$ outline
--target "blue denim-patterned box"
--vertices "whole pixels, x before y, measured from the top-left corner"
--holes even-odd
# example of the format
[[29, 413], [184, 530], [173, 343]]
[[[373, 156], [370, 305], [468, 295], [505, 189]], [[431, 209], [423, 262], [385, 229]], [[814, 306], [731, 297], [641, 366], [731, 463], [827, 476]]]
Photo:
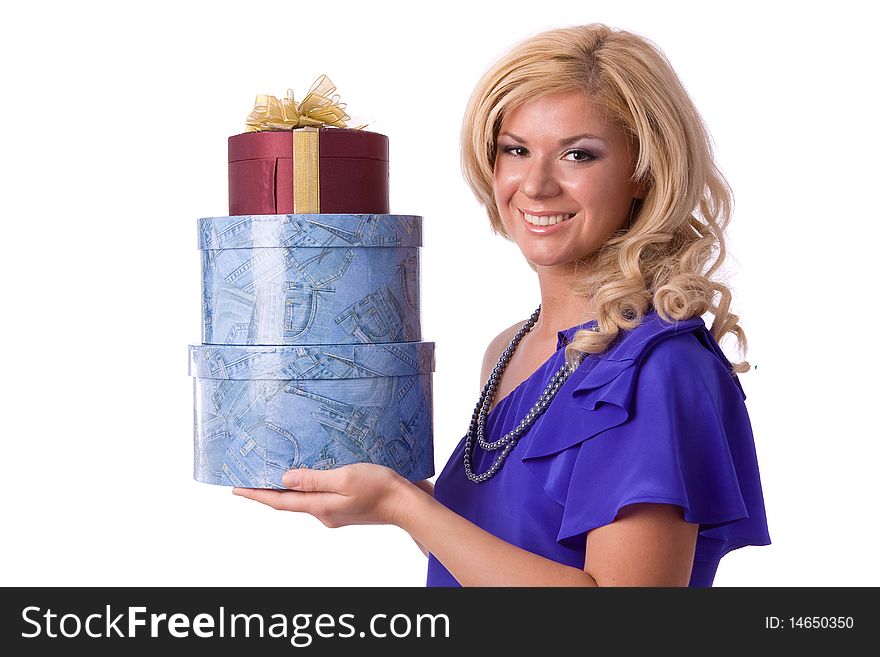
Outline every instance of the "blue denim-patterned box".
[[414, 482], [434, 475], [433, 445], [432, 374], [434, 367], [434, 344], [428, 341], [407, 343], [279, 346], [275, 347], [210, 345], [190, 345], [190, 374], [194, 376], [195, 424], [194, 479], [209, 484], [263, 488], [283, 488], [280, 479], [286, 470], [298, 467], [325, 469], [356, 462], [385, 464]]
[[205, 483], [246, 487], [283, 488], [279, 480], [286, 470], [298, 467], [325, 469], [356, 462], [382, 463], [412, 480], [426, 479], [434, 474], [432, 401], [433, 343], [421, 341], [419, 298], [419, 249], [421, 245], [421, 217], [408, 215], [342, 214], [298, 214], [215, 217], [199, 219], [199, 246], [202, 256], [202, 345], [190, 345], [190, 373], [194, 378], [194, 478]]
[[202, 256], [202, 342], [206, 344], [267, 345], [373, 343], [409, 342], [421, 340], [419, 258], [421, 242], [421, 217], [408, 215], [368, 215], [299, 214], [216, 217], [199, 220], [199, 246]]

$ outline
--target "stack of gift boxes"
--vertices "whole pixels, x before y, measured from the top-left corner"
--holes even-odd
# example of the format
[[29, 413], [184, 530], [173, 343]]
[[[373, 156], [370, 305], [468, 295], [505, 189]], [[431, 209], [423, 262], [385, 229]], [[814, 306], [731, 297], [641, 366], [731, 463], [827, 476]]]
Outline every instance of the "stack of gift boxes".
[[229, 216], [199, 219], [198, 238], [202, 261], [202, 344], [189, 346], [190, 373], [194, 378], [194, 479], [205, 483], [256, 488], [282, 488], [281, 477], [288, 469], [302, 467], [324, 469], [361, 462], [382, 464], [415, 481], [433, 476], [432, 373], [434, 369], [434, 343], [421, 341], [419, 258], [421, 243], [421, 216], [389, 214], [387, 136], [340, 126], [338, 99], [316, 85], [302, 103], [259, 96], [246, 133], [229, 138]]

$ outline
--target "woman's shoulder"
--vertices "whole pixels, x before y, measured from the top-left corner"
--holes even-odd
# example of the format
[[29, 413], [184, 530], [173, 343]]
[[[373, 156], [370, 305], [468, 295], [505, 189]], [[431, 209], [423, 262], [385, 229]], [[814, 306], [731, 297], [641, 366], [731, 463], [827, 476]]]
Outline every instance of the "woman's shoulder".
[[730, 362], [702, 318], [698, 316], [682, 320], [665, 320], [653, 309], [646, 313], [638, 326], [628, 330], [621, 330], [614, 342], [601, 354], [595, 356], [609, 366], [622, 365], [633, 367], [639, 372], [643, 370], [674, 373], [679, 373], [696, 368], [708, 369], [726, 373], [731, 377], [735, 376]]
[[643, 315], [639, 324], [634, 328], [620, 330], [617, 337], [599, 357], [605, 360], [638, 360], [654, 349], [657, 345], [677, 336], [687, 336], [706, 329], [705, 324], [701, 316], [697, 316], [682, 320], [668, 319], [663, 319], [656, 310], [651, 309]]
[[486, 349], [482, 363], [480, 384], [481, 388], [486, 382], [492, 369], [500, 358], [504, 350], [509, 344], [519, 329], [528, 321], [524, 319], [513, 324], [503, 330], [495, 337], [490, 342]]
[[638, 417], [650, 424], [674, 424], [669, 414], [682, 413], [680, 421], [687, 422], [686, 416], [700, 408], [709, 413], [711, 407], [743, 415], [745, 395], [734, 371], [700, 317], [668, 322], [649, 312], [638, 326], [621, 332], [605, 352], [589, 355], [569, 377], [550, 406], [534, 425], [533, 430], [543, 429], [551, 435], [526, 446], [526, 458], [546, 456], [566, 449], [614, 428], [625, 432], [634, 429], [643, 430], [631, 421]]
[[497, 351], [497, 356], [500, 356], [500, 354], [517, 332], [529, 320], [523, 319], [512, 324], [503, 330], [495, 337], [491, 341], [487, 350]]
[[639, 354], [635, 357], [639, 362], [639, 377], [655, 377], [659, 383], [672, 377], [684, 384], [688, 378], [694, 384], [698, 383], [712, 387], [718, 386], [731, 392], [735, 389], [744, 400], [745, 394], [730, 361], [701, 317], [669, 322], [660, 319], [655, 311], [645, 317], [642, 340], [634, 339], [633, 343], [642, 343], [639, 347], [631, 350]]

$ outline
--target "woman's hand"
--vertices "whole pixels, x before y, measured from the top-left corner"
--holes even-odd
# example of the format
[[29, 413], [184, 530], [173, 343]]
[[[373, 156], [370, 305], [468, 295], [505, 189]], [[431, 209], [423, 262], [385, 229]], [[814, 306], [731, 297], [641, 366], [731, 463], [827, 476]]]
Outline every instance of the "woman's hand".
[[332, 470], [294, 469], [287, 471], [282, 479], [282, 484], [291, 490], [276, 490], [241, 488], [234, 488], [233, 493], [262, 503], [280, 510], [310, 513], [328, 527], [339, 527], [354, 524], [398, 524], [401, 508], [402, 492], [409, 486], [414, 485], [391, 469], [382, 465], [360, 463], [343, 466]]

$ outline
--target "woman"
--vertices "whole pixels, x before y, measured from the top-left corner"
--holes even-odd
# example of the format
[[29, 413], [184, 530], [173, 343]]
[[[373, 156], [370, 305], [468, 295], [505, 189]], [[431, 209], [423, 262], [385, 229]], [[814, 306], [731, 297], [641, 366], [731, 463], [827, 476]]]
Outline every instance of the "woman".
[[[482, 371], [483, 392], [468, 431], [433, 486], [427, 482], [413, 484], [382, 465], [358, 464], [327, 471], [291, 470], [283, 480], [290, 491], [237, 489], [233, 492], [281, 509], [311, 513], [331, 527], [360, 523], [392, 523], [405, 529], [429, 557], [428, 585], [595, 586], [711, 586], [721, 556], [741, 546], [769, 544], [759, 473], [744, 396], [736, 374], [750, 369], [746, 362], [731, 365], [716, 342], [730, 331], [744, 350], [746, 337], [729, 309], [730, 291], [710, 278], [724, 260], [724, 230], [729, 220], [730, 193], [713, 160], [708, 137], [699, 115], [663, 54], [643, 38], [599, 24], [547, 31], [516, 46], [488, 71], [472, 94], [463, 125], [463, 166], [466, 178], [487, 211], [494, 231], [515, 242], [538, 277], [542, 302], [531, 318], [503, 330], [487, 348]], [[715, 317], [710, 332], [700, 317], [711, 310]]]

